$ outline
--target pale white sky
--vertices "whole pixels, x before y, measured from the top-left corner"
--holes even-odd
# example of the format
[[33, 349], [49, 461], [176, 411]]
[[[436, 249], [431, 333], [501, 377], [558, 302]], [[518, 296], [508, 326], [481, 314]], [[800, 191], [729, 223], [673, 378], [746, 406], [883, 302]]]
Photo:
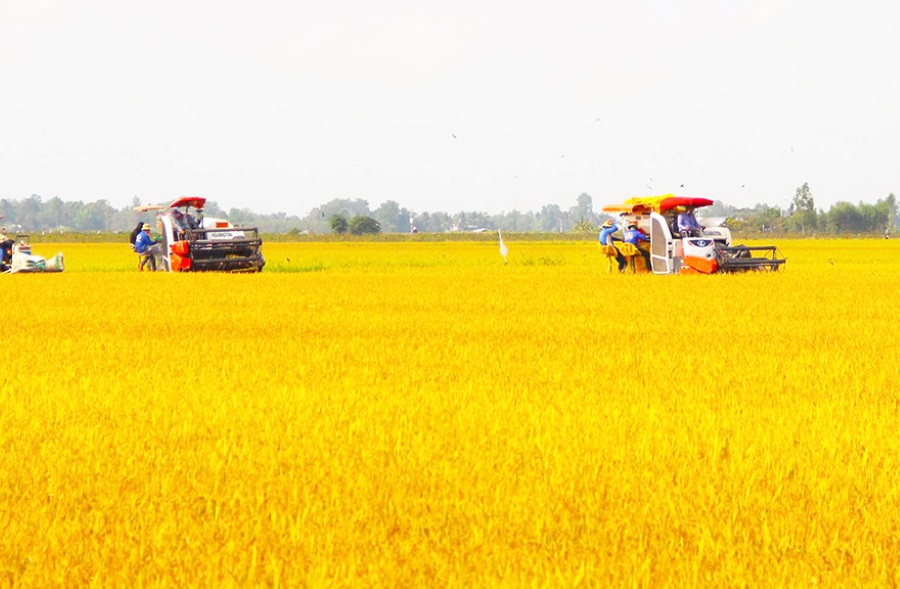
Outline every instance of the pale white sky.
[[389, 198], [415, 211], [527, 211], [552, 203], [570, 207], [582, 191], [592, 195], [596, 207], [632, 196], [667, 192], [712, 198], [743, 207], [760, 202], [786, 206], [802, 182], [808, 182], [819, 208], [841, 200], [872, 202], [900, 189], [900, 4], [888, 0], [849, 2], [798, 0], [674, 0], [525, 2], [472, 0], [441, 2], [335, 0], [331, 2], [166, 0], [127, 3], [120, 0], [1, 0], [0, 5], [0, 198], [21, 199], [32, 195], [127, 205], [135, 195], [144, 202], [163, 202], [185, 194], [206, 196], [223, 206], [302, 215], [332, 198], [363, 198], [374, 208]]

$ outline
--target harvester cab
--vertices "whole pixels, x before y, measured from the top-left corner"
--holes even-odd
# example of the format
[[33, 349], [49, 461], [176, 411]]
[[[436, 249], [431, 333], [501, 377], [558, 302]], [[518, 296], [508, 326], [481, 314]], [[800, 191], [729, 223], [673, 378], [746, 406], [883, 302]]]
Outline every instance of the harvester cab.
[[162, 235], [161, 269], [173, 272], [192, 271], [260, 272], [265, 264], [261, 251], [262, 241], [256, 228], [238, 227], [226, 220], [203, 216], [203, 209], [206, 199], [201, 197], [183, 197], [168, 205], [134, 207], [136, 212], [156, 211], [157, 228]]
[[624, 225], [632, 222], [649, 235], [650, 239], [649, 255], [650, 267], [645, 269], [656, 274], [695, 273], [705, 274], [734, 272], [752, 270], [778, 271], [785, 262], [775, 246], [755, 246], [733, 245], [731, 233], [727, 227], [716, 226], [704, 228], [699, 235], [683, 235], [678, 232], [676, 216], [687, 207], [698, 208], [714, 204], [711, 199], [664, 195], [655, 197], [636, 197], [619, 204], [604, 206], [603, 211], [620, 214]]

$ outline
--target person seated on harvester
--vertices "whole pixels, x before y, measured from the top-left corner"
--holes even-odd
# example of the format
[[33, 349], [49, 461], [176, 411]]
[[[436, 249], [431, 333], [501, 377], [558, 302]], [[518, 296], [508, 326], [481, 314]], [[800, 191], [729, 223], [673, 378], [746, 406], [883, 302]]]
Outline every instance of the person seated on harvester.
[[624, 242], [632, 244], [635, 246], [644, 258], [647, 268], [650, 269], [650, 258], [649, 251], [646, 249], [641, 247], [641, 243], [649, 243], [649, 239], [643, 231], [642, 232], [636, 223], [629, 223], [624, 234]]
[[700, 237], [704, 228], [696, 219], [693, 212], [694, 208], [692, 207], [686, 207], [677, 215], [677, 228], [682, 237]]
[[[615, 247], [613, 242], [617, 239], [612, 235], [618, 231], [619, 231], [619, 227], [613, 223], [612, 219], [608, 219], [602, 225], [598, 236], [599, 242], [601, 246], [608, 246]], [[625, 259], [616, 247], [616, 260], [618, 264], [618, 268], [620, 272], [624, 271], [626, 264]]]

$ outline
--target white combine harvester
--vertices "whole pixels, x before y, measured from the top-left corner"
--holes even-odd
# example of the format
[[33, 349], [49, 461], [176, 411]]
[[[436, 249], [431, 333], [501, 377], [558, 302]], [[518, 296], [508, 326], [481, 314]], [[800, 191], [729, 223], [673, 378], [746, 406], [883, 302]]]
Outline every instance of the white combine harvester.
[[134, 212], [156, 212], [158, 226], [162, 232], [161, 257], [158, 265], [159, 269], [174, 272], [220, 271], [227, 272], [260, 272], [265, 264], [261, 251], [262, 241], [256, 228], [237, 227], [226, 220], [206, 217], [202, 214], [206, 198], [184, 196], [168, 205], [151, 205], [135, 207]]

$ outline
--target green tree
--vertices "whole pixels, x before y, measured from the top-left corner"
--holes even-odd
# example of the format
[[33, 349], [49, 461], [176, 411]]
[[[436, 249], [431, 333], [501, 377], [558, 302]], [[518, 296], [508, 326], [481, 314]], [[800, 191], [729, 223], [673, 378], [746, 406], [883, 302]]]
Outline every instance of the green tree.
[[368, 200], [358, 199], [334, 199], [318, 208], [327, 215], [334, 214], [343, 214], [349, 217], [368, 215], [369, 211]]
[[555, 231], [560, 230], [562, 214], [561, 208], [555, 204], [549, 204], [542, 207], [540, 214], [540, 229], [545, 232], [550, 231]]
[[743, 232], [747, 231], [767, 233], [771, 232], [780, 233], [784, 230], [784, 220], [781, 209], [765, 204], [757, 204], [751, 209], [746, 209], [741, 211], [729, 220], [729, 226], [733, 232]]
[[496, 215], [494, 225], [504, 230], [513, 231], [528, 231], [531, 227], [532, 218], [531, 220], [528, 215], [514, 209], [508, 213]]
[[804, 234], [809, 230], [814, 230], [817, 226], [817, 216], [813, 197], [810, 189], [807, 182], [797, 189], [790, 208], [790, 219], [792, 224]]
[[216, 201], [207, 200], [204, 207], [204, 215], [212, 217], [227, 217], [227, 212], [222, 209]]
[[858, 207], [863, 222], [862, 231], [867, 232], [882, 232], [889, 226], [890, 216], [888, 209], [884, 202], [880, 200], [875, 205], [864, 203], [860, 203]]
[[447, 212], [436, 212], [430, 213], [426, 212], [417, 216], [416, 224], [420, 232], [443, 232], [451, 230], [453, 226], [453, 219]]
[[591, 232], [596, 230], [596, 228], [590, 220], [582, 218], [577, 221], [573, 227], [573, 230], [577, 232]]
[[862, 230], [863, 222], [863, 217], [857, 207], [848, 202], [843, 201], [834, 204], [827, 213], [827, 218], [829, 227], [835, 234], [852, 233], [857, 233]]
[[401, 207], [396, 201], [388, 200], [381, 204], [371, 215], [380, 223], [383, 232], [407, 232], [410, 228], [410, 213], [408, 209]]
[[576, 206], [570, 211], [573, 218], [577, 219], [580, 221], [585, 220], [591, 222], [595, 219], [592, 202], [592, 198], [588, 193], [583, 193], [578, 196]]
[[886, 202], [890, 209], [891, 217], [891, 222], [892, 226], [898, 225], [898, 211], [900, 211], [900, 203], [898, 203], [897, 199], [893, 193], [890, 193], [886, 200]]
[[381, 232], [381, 227], [377, 220], [367, 216], [358, 215], [350, 219], [349, 224], [349, 230], [351, 234], [356, 235], [377, 234]]
[[43, 209], [39, 216], [41, 228], [45, 228], [52, 229], [58, 227], [61, 223], [61, 219], [65, 218], [65, 204], [57, 195], [44, 204]]
[[347, 219], [341, 215], [336, 214], [329, 217], [329, 225], [332, 231], [337, 234], [343, 234], [347, 232], [349, 227]]
[[[24, 227], [31, 227], [38, 228], [40, 221], [39, 217], [42, 207], [42, 196], [33, 193], [29, 198], [22, 200], [18, 212], [18, 217], [17, 222]], [[90, 227], [92, 230], [96, 227]]]
[[465, 212], [467, 211], [461, 211], [452, 217], [454, 222], [453, 231], [470, 231], [483, 228], [494, 229], [492, 220], [486, 213], [477, 211]]
[[358, 215], [369, 215], [370, 213], [367, 201], [360, 199], [334, 199], [326, 203], [312, 209], [305, 219], [302, 220], [302, 224], [308, 229], [314, 232], [326, 232], [330, 230], [329, 219], [334, 215], [340, 215], [348, 219]]
[[898, 205], [897, 200], [894, 194], [890, 192], [889, 196], [884, 199], [879, 200], [875, 205], [883, 208], [887, 215], [887, 225], [886, 230], [896, 226], [898, 219]]

